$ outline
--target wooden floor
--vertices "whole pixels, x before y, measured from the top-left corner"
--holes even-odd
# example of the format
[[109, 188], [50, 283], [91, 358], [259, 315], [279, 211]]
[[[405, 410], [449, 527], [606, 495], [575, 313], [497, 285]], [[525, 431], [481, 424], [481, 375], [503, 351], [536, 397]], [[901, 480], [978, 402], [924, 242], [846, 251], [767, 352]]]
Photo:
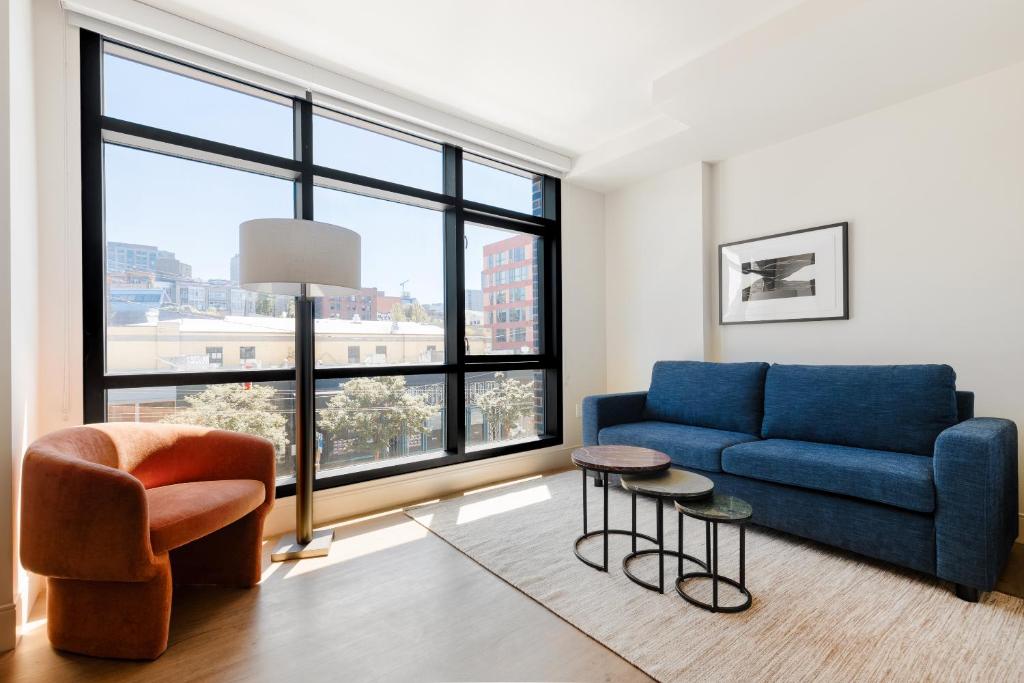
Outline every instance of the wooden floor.
[[0, 681], [146, 681], [178, 683], [189, 681], [494, 681], [501, 680], [624, 681], [651, 680], [621, 658], [508, 585], [399, 512], [342, 525], [328, 558], [270, 564], [268, 543], [263, 584], [253, 590], [179, 589], [175, 595], [169, 648], [160, 659], [150, 663], [121, 662], [57, 653], [47, 643], [42, 605], [17, 649], [0, 656]]

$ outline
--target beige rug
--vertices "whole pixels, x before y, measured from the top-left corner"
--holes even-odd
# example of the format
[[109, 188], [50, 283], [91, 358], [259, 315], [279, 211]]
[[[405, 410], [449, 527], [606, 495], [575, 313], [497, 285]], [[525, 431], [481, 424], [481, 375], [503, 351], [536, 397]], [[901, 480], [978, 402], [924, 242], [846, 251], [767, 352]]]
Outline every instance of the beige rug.
[[[622, 575], [621, 558], [628, 550], [628, 537], [612, 537], [608, 575], [588, 568], [573, 556], [572, 541], [581, 531], [581, 478], [573, 471], [488, 490], [413, 509], [407, 513], [477, 562], [657, 679], [664, 681], [709, 679], [723, 681], [785, 680], [868, 681], [1024, 681], [1024, 600], [999, 593], [988, 593], [978, 605], [957, 600], [947, 583], [784, 535], [752, 527], [747, 534], [747, 583], [755, 598], [751, 609], [739, 614], [712, 614], [686, 604], [671, 587], [662, 595], [640, 588]], [[617, 488], [610, 493], [612, 527], [629, 528], [629, 495]], [[722, 571], [731, 572], [738, 555], [735, 531], [723, 526], [720, 534]], [[703, 558], [703, 528], [690, 519], [685, 527], [687, 552]], [[640, 530], [654, 532], [654, 503], [639, 500]], [[637, 573], [646, 578], [657, 579], [656, 561], [652, 558], [634, 562]], [[600, 489], [590, 488], [590, 526], [600, 522]], [[665, 529], [669, 547], [675, 547], [676, 529], [675, 513], [666, 513]], [[583, 546], [589, 557], [600, 560], [601, 539], [590, 540]], [[674, 576], [674, 560], [666, 562], [666, 574]]]

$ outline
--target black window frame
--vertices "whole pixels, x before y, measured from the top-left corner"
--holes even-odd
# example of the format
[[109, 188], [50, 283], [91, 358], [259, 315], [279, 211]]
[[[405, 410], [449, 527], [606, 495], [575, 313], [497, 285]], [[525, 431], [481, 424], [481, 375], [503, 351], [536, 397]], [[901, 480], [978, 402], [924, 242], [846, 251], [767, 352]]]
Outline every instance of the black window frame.
[[[103, 145], [114, 144], [196, 161], [295, 179], [295, 217], [313, 219], [313, 186], [327, 182], [337, 189], [443, 211], [445, 332], [444, 362], [437, 364], [315, 368], [313, 381], [375, 376], [445, 375], [445, 449], [440, 457], [316, 477], [313, 489], [319, 490], [563, 444], [561, 253], [561, 188], [559, 178], [523, 169], [540, 179], [540, 215], [523, 213], [464, 199], [462, 179], [463, 148], [445, 141], [423, 140], [442, 149], [443, 191], [438, 193], [316, 164], [313, 155], [313, 111], [331, 109], [313, 102], [310, 92], [303, 98], [278, 92], [82, 29], [80, 33], [80, 82], [83, 272], [83, 336], [84, 422], [91, 423], [106, 421], [107, 391], [128, 388], [294, 381], [296, 372], [290, 369], [249, 369], [167, 373], [108, 374], [105, 370], [105, 263]], [[104, 43], [114, 44], [291, 101], [293, 110], [295, 150], [292, 159], [103, 115], [102, 71]], [[467, 222], [539, 236], [538, 260], [539, 295], [535, 300], [539, 330], [539, 353], [526, 355], [467, 355], [465, 308], [465, 226]], [[544, 372], [543, 425], [535, 439], [467, 451], [465, 383], [467, 373], [509, 371], [514, 369]], [[278, 483], [277, 496], [294, 495], [295, 483]], [[296, 335], [313, 335], [313, 329], [296, 331]], [[395, 130], [396, 137], [409, 139], [410, 134]], [[380, 123], [366, 122], [380, 130]]]

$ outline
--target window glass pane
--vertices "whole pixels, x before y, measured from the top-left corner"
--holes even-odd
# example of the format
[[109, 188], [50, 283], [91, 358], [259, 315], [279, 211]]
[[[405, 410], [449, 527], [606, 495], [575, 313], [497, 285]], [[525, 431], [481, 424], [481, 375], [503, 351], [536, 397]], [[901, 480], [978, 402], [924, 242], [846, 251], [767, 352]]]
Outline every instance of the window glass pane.
[[112, 422], [168, 422], [192, 424], [252, 434], [269, 439], [275, 445], [278, 480], [294, 477], [294, 382], [265, 382], [233, 384], [179, 386], [107, 390], [107, 421]]
[[464, 155], [463, 168], [463, 191], [465, 199], [537, 216], [542, 215], [542, 176], [537, 175], [470, 155]]
[[327, 476], [444, 456], [445, 379], [443, 375], [416, 375], [409, 376], [373, 377], [336, 380], [318, 380], [316, 385], [317, 475]]
[[361, 290], [349, 296], [320, 298], [316, 300], [316, 362], [319, 367], [442, 363], [444, 359], [444, 304], [443, 213], [436, 211], [317, 186], [314, 195], [315, 219], [354, 230], [361, 235]]
[[533, 440], [543, 433], [544, 417], [543, 403], [544, 389], [544, 371], [514, 370], [502, 372], [477, 372], [467, 371], [465, 388], [466, 400], [466, 444], [468, 450], [487, 448]]
[[261, 295], [241, 288], [238, 283], [238, 225], [251, 218], [293, 216], [293, 182], [109, 144], [104, 146], [105, 224], [106, 369], [110, 374], [175, 372], [220, 369], [290, 368], [294, 361], [294, 314], [292, 297]]
[[466, 244], [465, 269], [466, 346], [469, 355], [540, 354], [540, 333], [539, 316], [540, 290], [537, 264], [541, 240], [531, 235], [468, 223], [465, 227]]
[[313, 122], [315, 164], [435, 192], [442, 193], [442, 155], [441, 146], [399, 134], [388, 135], [379, 127], [349, 119], [350, 123], [343, 122], [333, 115], [314, 115]]
[[103, 113], [108, 116], [289, 158], [293, 157], [293, 109], [288, 101], [256, 89], [108, 43], [103, 59]]

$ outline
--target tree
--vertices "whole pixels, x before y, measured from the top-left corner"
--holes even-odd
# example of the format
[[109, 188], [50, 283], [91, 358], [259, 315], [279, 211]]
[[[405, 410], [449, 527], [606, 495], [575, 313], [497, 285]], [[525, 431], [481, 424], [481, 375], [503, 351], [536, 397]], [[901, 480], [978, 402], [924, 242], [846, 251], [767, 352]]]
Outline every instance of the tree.
[[273, 387], [262, 385], [223, 384], [209, 386], [202, 392], [184, 398], [189, 407], [163, 420], [169, 422], [198, 425], [250, 434], [266, 438], [272, 442], [279, 453], [285, 450], [287, 443], [286, 428], [286, 417], [275, 410], [273, 401], [276, 391]]
[[255, 305], [255, 314], [263, 316], [273, 316], [274, 312], [274, 306], [273, 299], [271, 296], [264, 294], [260, 294]]
[[425, 397], [407, 391], [405, 378], [400, 376], [395, 377], [359, 378], [348, 380], [340, 392], [331, 397], [320, 416], [320, 426], [326, 432], [332, 433], [336, 438], [350, 438], [354, 442], [366, 445], [374, 452], [375, 460], [379, 460], [390, 447], [391, 442], [403, 433], [425, 433], [428, 429], [426, 425], [427, 420], [438, 412], [437, 408], [427, 403]]
[[521, 418], [532, 414], [534, 410], [534, 395], [532, 385], [510, 378], [499, 372], [495, 374], [495, 382], [493, 387], [477, 396], [477, 402], [486, 421], [491, 439], [502, 439], [508, 435], [510, 427], [518, 422]]
[[392, 321], [399, 322], [409, 321], [420, 323], [429, 323], [431, 320], [430, 316], [420, 303], [405, 304], [397, 303], [392, 307], [391, 316]]

